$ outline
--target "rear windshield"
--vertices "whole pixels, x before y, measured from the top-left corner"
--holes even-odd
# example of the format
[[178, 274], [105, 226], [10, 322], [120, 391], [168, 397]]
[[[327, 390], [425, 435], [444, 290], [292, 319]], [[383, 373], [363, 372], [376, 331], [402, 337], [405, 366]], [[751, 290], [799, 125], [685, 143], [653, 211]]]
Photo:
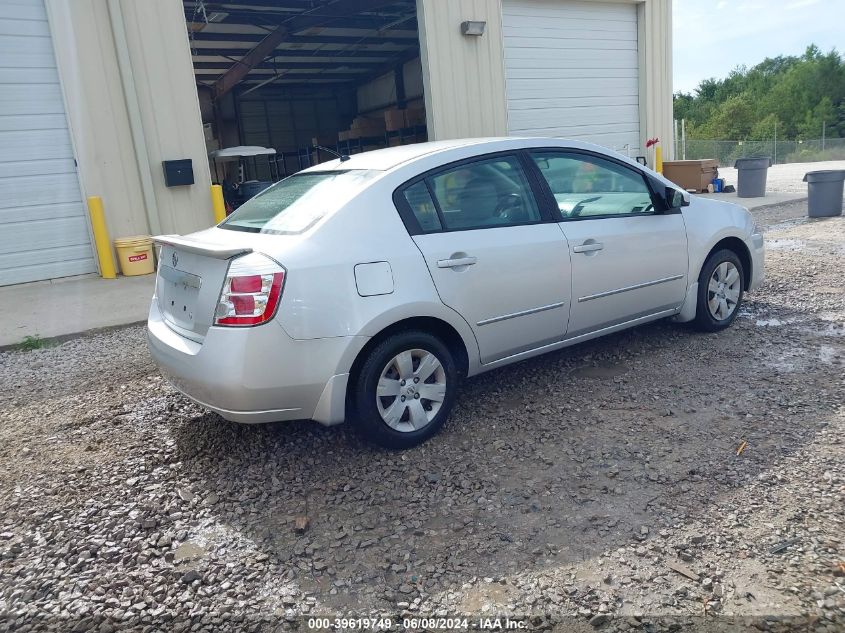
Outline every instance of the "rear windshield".
[[327, 214], [337, 209], [344, 204], [380, 172], [372, 170], [347, 170], [297, 174], [280, 181], [244, 203], [221, 224], [220, 228], [260, 233], [283, 234], [297, 234], [305, 231]]

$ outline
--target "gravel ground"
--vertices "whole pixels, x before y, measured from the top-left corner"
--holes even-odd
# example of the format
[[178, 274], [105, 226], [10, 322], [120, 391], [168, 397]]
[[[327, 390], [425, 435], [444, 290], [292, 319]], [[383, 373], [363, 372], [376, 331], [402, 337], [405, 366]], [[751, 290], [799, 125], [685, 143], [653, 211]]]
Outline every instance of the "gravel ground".
[[468, 380], [448, 427], [425, 446], [400, 454], [365, 446], [350, 430], [299, 423], [248, 427], [228, 423], [188, 402], [161, 380], [149, 359], [142, 328], [128, 328], [65, 342], [54, 348], [0, 355], [0, 631], [148, 631], [309, 630], [307, 616], [471, 615], [470, 628], [481, 618], [509, 614], [535, 630], [786, 630], [843, 631], [845, 619], [845, 506], [843, 386], [845, 218], [807, 221], [805, 203], [765, 209], [756, 215], [767, 230], [767, 283], [748, 299], [734, 327], [718, 335], [699, 335], [672, 323], [655, 323]]

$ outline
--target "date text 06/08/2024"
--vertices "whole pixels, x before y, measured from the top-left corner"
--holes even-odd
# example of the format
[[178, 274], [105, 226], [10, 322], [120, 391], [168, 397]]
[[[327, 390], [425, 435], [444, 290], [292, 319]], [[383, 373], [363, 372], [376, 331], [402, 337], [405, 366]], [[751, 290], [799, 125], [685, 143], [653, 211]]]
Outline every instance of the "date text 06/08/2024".
[[527, 620], [493, 617], [478, 618], [458, 617], [408, 617], [397, 620], [387, 617], [332, 618], [324, 617], [310, 617], [307, 621], [308, 630], [317, 631], [348, 631], [352, 630], [369, 631], [453, 631], [472, 630], [495, 631], [521, 630], [527, 628]]

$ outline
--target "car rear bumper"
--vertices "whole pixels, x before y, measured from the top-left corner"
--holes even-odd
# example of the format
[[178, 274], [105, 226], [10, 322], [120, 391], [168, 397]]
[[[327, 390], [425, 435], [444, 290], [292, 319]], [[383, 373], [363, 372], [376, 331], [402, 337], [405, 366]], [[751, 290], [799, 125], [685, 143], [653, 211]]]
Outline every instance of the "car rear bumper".
[[277, 322], [246, 328], [211, 327], [201, 343], [188, 339], [175, 332], [166, 324], [155, 300], [152, 301], [148, 321], [148, 337], [151, 354], [164, 375], [173, 386], [193, 401], [231, 421], [246, 423], [259, 423], [300, 419], [313, 419], [327, 425], [343, 422], [345, 415], [345, 395], [349, 365], [369, 338], [352, 336], [301, 340], [292, 339]]

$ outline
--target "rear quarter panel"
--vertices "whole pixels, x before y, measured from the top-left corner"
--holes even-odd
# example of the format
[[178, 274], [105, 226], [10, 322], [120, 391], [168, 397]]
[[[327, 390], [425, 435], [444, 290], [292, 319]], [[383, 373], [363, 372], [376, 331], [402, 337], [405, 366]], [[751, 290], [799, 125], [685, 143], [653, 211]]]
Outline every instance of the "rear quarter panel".
[[[392, 171], [312, 230], [307, 238], [285, 246], [282, 252], [271, 254], [289, 270], [277, 319], [289, 336], [295, 339], [311, 339], [345, 336], [374, 336], [384, 329], [403, 319], [424, 316], [438, 318], [450, 324], [461, 336], [467, 349], [471, 367], [478, 358], [477, 344], [470, 328], [460, 315], [442, 303], [423, 258], [404, 226], [392, 201], [393, 190], [406, 179]], [[393, 279], [393, 293], [360, 297], [355, 278], [355, 265], [372, 262], [388, 262]]]

